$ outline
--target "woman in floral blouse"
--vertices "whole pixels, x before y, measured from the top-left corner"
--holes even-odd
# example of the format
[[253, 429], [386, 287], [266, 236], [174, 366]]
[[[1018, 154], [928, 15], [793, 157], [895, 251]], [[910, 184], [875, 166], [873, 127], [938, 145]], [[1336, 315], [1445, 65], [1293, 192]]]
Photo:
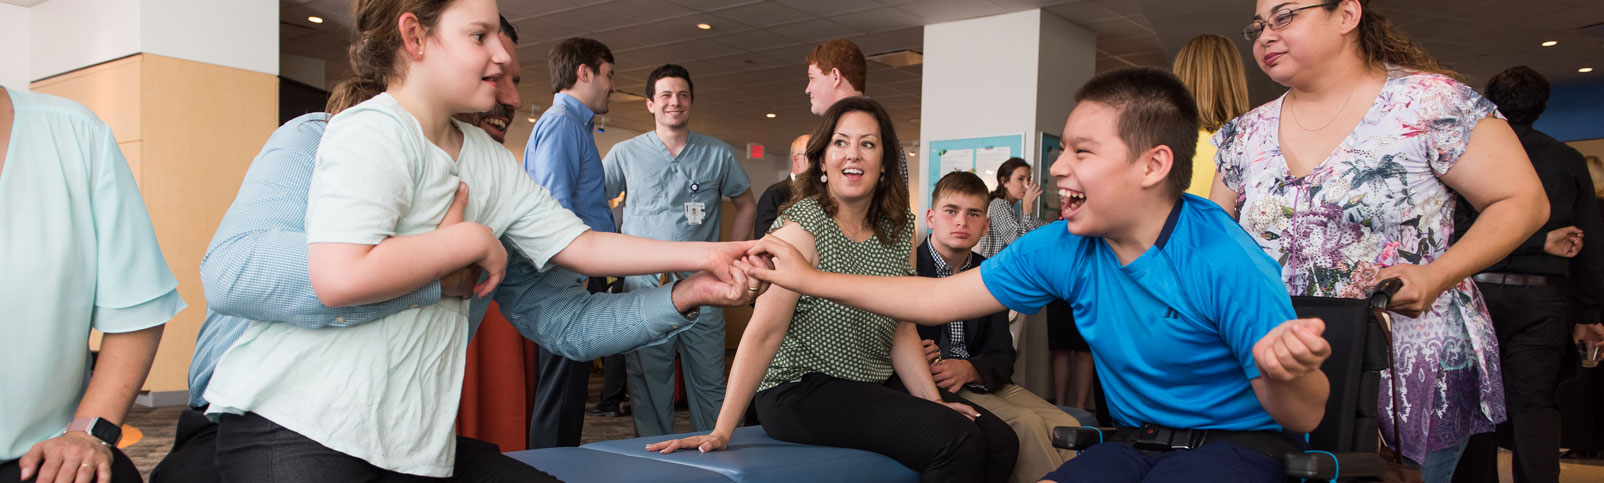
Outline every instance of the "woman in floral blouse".
[[[1513, 132], [1491, 104], [1462, 83], [1361, 0], [1309, 1], [1259, 0], [1252, 23], [1244, 30], [1261, 70], [1290, 91], [1227, 124], [1214, 136], [1219, 172], [1209, 197], [1236, 215], [1241, 225], [1283, 266], [1283, 277], [1292, 295], [1359, 297], [1380, 279], [1401, 278], [1405, 286], [1392, 301], [1394, 345], [1400, 404], [1394, 422], [1389, 383], [1381, 384], [1382, 431], [1390, 447], [1421, 468], [1425, 482], [1447, 482], [1470, 434], [1491, 431], [1505, 416], [1495, 334], [1480, 295], [1468, 277], [1511, 251], [1548, 217], [1543, 189]], [[1482, 215], [1457, 244], [1448, 246], [1456, 196], [1464, 196]]]

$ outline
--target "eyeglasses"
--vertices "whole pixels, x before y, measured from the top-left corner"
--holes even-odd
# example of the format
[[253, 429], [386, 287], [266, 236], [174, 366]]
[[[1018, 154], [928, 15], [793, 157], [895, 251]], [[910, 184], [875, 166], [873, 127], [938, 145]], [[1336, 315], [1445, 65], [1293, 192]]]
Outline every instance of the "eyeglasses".
[[1319, 4], [1290, 9], [1283, 9], [1272, 13], [1271, 20], [1267, 21], [1261, 19], [1255, 20], [1242, 30], [1243, 38], [1254, 43], [1266, 27], [1278, 31], [1287, 27], [1296, 17], [1298, 12], [1313, 8], [1329, 6], [1339, 2], [1327, 2]]

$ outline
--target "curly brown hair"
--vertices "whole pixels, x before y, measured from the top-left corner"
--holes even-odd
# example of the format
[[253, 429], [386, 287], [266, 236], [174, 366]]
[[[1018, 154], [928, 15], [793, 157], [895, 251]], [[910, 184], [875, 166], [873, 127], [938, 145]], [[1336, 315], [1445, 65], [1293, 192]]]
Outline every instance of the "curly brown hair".
[[835, 104], [822, 116], [822, 120], [808, 142], [806, 154], [810, 166], [793, 181], [793, 196], [781, 209], [781, 213], [800, 200], [815, 198], [826, 215], [833, 216], [838, 212], [835, 200], [830, 197], [825, 183], [819, 179], [824, 173], [823, 163], [825, 155], [841, 117], [850, 112], [863, 112], [875, 117], [880, 132], [881, 172], [866, 219], [872, 225], [875, 234], [882, 244], [889, 245], [906, 236], [904, 229], [910, 216], [908, 186], [899, 174], [903, 160], [900, 154], [901, 146], [887, 111], [876, 101], [862, 96], [843, 99]]
[[[1367, 64], [1372, 67], [1391, 65], [1418, 72], [1439, 74], [1464, 82], [1463, 75], [1441, 64], [1407, 34], [1393, 25], [1387, 17], [1371, 8], [1371, 0], [1352, 0], [1359, 4], [1361, 15], [1358, 26], [1359, 44]], [[1328, 12], [1334, 12], [1345, 0], [1326, 2], [1320, 6]]]

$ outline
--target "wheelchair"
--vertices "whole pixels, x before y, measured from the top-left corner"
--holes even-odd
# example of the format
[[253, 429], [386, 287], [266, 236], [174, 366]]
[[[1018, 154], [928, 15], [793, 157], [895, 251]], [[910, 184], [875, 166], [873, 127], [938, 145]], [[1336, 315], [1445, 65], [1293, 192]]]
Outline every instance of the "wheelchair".
[[[1299, 318], [1322, 318], [1326, 326], [1324, 335], [1331, 347], [1331, 355], [1321, 366], [1332, 387], [1325, 406], [1325, 416], [1315, 430], [1307, 434], [1310, 450], [1289, 452], [1282, 457], [1287, 476], [1293, 479], [1341, 481], [1380, 481], [1388, 464], [1376, 453], [1383, 437], [1379, 428], [1378, 402], [1382, 371], [1392, 366], [1391, 320], [1386, 308], [1403, 283], [1397, 279], [1386, 279], [1372, 288], [1365, 299], [1292, 296], [1292, 305]], [[1137, 449], [1179, 449], [1196, 447], [1209, 441], [1206, 432], [1150, 427], [1139, 429]], [[1056, 448], [1079, 451], [1114, 437], [1116, 429], [1060, 426], [1054, 429], [1053, 443]], [[1392, 392], [1396, 409], [1398, 393], [1395, 385]], [[1394, 433], [1389, 440], [1399, 441]]]

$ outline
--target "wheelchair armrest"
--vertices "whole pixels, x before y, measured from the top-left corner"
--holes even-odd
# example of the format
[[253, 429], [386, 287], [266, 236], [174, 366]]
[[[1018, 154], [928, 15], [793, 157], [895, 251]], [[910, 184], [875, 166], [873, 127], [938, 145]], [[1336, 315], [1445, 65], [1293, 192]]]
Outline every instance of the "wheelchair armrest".
[[1380, 481], [1387, 467], [1386, 462], [1374, 453], [1289, 452], [1284, 457], [1284, 463], [1287, 476], [1314, 480], [1327, 480], [1334, 479], [1349, 480]]
[[1112, 437], [1114, 433], [1115, 428], [1102, 428], [1067, 426], [1058, 426], [1053, 429], [1052, 444], [1056, 448], [1079, 451], [1104, 441]]

